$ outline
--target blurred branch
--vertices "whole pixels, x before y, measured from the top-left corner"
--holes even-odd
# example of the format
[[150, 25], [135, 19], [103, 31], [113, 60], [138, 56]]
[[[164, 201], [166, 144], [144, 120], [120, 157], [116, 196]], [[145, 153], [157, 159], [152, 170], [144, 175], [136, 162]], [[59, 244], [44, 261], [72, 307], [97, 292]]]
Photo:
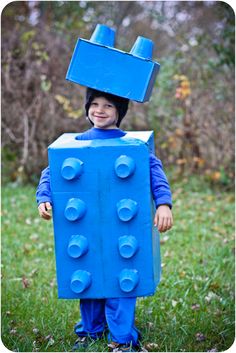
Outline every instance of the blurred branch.
[[23, 132], [24, 136], [23, 143], [23, 149], [22, 154], [21, 165], [24, 167], [26, 165], [28, 157], [29, 149], [29, 121], [27, 113], [25, 112], [23, 115], [23, 128], [24, 128]]
[[[16, 136], [13, 132], [4, 122], [3, 120], [2, 123], [2, 129], [3, 131], [9, 138], [13, 143], [19, 143], [23, 140], [21, 139], [16, 137]], [[3, 141], [3, 145], [4, 147], [4, 143]]]

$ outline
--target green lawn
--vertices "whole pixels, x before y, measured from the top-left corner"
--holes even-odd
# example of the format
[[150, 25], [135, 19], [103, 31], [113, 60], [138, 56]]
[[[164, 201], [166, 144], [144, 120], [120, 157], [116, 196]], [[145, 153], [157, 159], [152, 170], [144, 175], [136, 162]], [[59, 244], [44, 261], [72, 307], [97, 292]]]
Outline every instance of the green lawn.
[[[149, 351], [160, 352], [191, 352], [223, 351], [229, 348], [234, 340], [234, 193], [214, 191], [201, 180], [191, 178], [180, 183], [172, 183], [174, 206], [173, 212], [175, 223], [172, 230], [161, 235], [162, 262], [163, 267], [161, 284], [153, 297], [139, 298], [136, 313], [136, 324], [143, 334], [143, 344]], [[38, 351], [43, 352], [51, 351], [55, 352], [70, 351], [76, 337], [73, 332], [73, 326], [79, 319], [79, 300], [58, 300], [57, 295], [52, 223], [41, 220], [38, 216], [34, 195], [35, 191], [32, 186], [20, 187], [9, 186], [2, 187], [2, 341], [9, 350], [24, 352]], [[89, 351], [106, 351], [106, 342], [103, 340], [90, 346]]]

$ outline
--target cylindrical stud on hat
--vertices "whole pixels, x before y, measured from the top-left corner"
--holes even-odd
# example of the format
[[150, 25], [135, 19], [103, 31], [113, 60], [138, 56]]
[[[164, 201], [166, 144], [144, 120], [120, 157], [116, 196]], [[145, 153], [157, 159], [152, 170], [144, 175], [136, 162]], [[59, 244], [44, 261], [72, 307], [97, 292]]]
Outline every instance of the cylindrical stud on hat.
[[86, 205], [83, 201], [78, 198], [72, 198], [68, 200], [64, 213], [65, 216], [67, 220], [71, 221], [75, 221], [81, 219], [84, 215], [86, 211]]
[[61, 174], [64, 179], [69, 180], [75, 179], [79, 178], [83, 171], [83, 162], [80, 160], [76, 158], [68, 158], [64, 160], [64, 161], [61, 168]]
[[101, 45], [113, 47], [115, 43], [115, 30], [105, 25], [99, 24], [98, 23], [90, 39], [90, 42], [96, 43]]
[[121, 178], [126, 178], [130, 176], [134, 173], [135, 168], [135, 164], [134, 159], [126, 155], [122, 155], [116, 159], [115, 164], [115, 171], [117, 176]]
[[136, 287], [139, 281], [139, 275], [137, 270], [133, 269], [126, 269], [122, 270], [119, 276], [119, 284], [122, 291], [127, 293], [133, 291]]
[[81, 270], [77, 270], [72, 274], [70, 287], [73, 292], [78, 293], [78, 294], [83, 292], [90, 286], [92, 281], [91, 277], [91, 273], [87, 271]]
[[153, 41], [147, 38], [140, 36], [138, 36], [130, 52], [130, 54], [143, 58], [143, 59], [152, 60], [153, 46], [154, 46]]
[[129, 199], [121, 199], [117, 204], [117, 212], [119, 219], [125, 222], [129, 221], [133, 218], [134, 218], [137, 213], [138, 209], [138, 205], [136, 201]]

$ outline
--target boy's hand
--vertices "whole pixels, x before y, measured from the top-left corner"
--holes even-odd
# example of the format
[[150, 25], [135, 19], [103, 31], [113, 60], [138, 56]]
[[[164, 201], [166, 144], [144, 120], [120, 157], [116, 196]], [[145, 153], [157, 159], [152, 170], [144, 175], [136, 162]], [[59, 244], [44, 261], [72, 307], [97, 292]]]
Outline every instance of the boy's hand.
[[171, 210], [168, 205], [160, 205], [156, 211], [154, 219], [154, 225], [157, 227], [160, 232], [164, 232], [168, 230], [172, 227], [173, 223], [173, 219]]
[[41, 217], [46, 220], [50, 220], [51, 218], [51, 214], [50, 212], [52, 208], [50, 203], [48, 202], [44, 202], [46, 203], [41, 203], [38, 207], [38, 209], [40, 217]]

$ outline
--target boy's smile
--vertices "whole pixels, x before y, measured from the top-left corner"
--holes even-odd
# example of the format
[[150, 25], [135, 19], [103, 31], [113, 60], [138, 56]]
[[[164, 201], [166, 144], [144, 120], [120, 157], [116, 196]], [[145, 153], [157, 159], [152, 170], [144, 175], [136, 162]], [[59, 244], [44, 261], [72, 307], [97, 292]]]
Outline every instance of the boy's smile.
[[103, 97], [98, 97], [94, 98], [89, 108], [88, 114], [89, 118], [93, 123], [95, 128], [108, 129], [117, 129], [116, 122], [117, 124], [118, 117], [118, 113], [116, 108], [114, 104]]

